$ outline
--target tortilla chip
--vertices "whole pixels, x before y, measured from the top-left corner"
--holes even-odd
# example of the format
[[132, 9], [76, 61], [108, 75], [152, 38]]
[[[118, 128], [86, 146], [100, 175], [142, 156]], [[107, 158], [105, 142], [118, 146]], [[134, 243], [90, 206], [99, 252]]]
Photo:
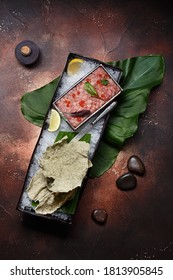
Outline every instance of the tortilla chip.
[[39, 203], [35, 209], [37, 213], [45, 214], [52, 213], [62, 206], [68, 199], [70, 199], [76, 190], [76, 188], [81, 187], [83, 180], [87, 174], [88, 168], [92, 166], [91, 162], [88, 158], [89, 144], [83, 141], [73, 141], [67, 144], [67, 138], [65, 137], [53, 145], [48, 147], [39, 162], [40, 168], [33, 177], [31, 181], [27, 190], [29, 198], [35, 201], [39, 201]]
[[47, 189], [47, 180], [43, 174], [41, 169], [39, 169], [36, 173], [31, 180], [31, 181], [27, 190], [28, 195], [31, 200], [38, 201], [40, 200], [40, 192], [45, 189]]
[[59, 208], [68, 200], [72, 197], [75, 190], [73, 190], [67, 193], [59, 193], [58, 195], [50, 194], [44, 201], [44, 203], [39, 203], [36, 207], [35, 209], [36, 213], [41, 214], [51, 214], [53, 213]]
[[73, 141], [67, 144], [65, 138], [64, 145], [62, 145], [63, 141], [61, 141], [59, 149], [59, 143], [57, 143], [47, 149], [40, 161], [40, 165], [42, 169], [44, 176], [52, 179], [52, 184], [48, 187], [51, 191], [55, 193], [62, 192], [68, 192], [76, 187], [80, 187], [83, 180], [87, 173], [88, 169], [91, 165], [91, 163], [88, 159], [89, 144], [83, 141]]

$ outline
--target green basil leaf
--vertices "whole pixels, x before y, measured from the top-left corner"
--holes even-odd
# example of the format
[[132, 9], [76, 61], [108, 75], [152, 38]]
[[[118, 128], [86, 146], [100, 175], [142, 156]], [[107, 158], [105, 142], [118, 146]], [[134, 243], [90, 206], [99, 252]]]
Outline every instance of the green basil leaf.
[[98, 94], [94, 87], [93, 87], [91, 83], [87, 82], [85, 82], [84, 87], [85, 90], [92, 96], [98, 96]]
[[102, 79], [101, 82], [101, 84], [107, 86], [109, 82], [108, 80], [104, 79]]

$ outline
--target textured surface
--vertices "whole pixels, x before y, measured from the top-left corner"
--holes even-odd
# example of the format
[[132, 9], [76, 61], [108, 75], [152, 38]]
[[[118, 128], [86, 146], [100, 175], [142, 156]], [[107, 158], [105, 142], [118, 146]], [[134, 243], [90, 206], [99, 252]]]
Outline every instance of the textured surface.
[[[0, 91], [0, 151], [1, 155], [0, 160], [0, 220], [1, 224], [0, 235], [0, 259], [173, 259], [173, 225], [172, 221], [173, 205], [173, 191], [172, 184], [173, 178], [172, 165], [173, 151], [172, 146], [173, 138], [172, 134], [173, 118], [172, 80], [173, 72], [173, 39], [172, 30], [173, 24], [171, 11], [168, 1], [112, 1], [60, 1], [42, 0], [38, 1], [1, 1], [0, 18], [0, 56], [1, 60]], [[15, 209], [22, 189], [29, 162], [41, 129], [32, 125], [23, 118], [20, 109], [20, 98], [24, 92], [33, 90], [51, 81], [62, 72], [67, 56], [70, 51], [105, 61], [119, 60], [134, 56], [159, 53], [164, 56], [166, 64], [166, 72], [163, 84], [153, 90], [150, 96], [146, 112], [141, 116], [137, 133], [126, 144], [120, 153], [116, 162], [108, 172], [99, 178], [89, 180], [83, 193], [78, 206], [73, 225], [69, 227], [47, 221], [37, 220], [33, 217], [24, 216]], [[144, 162], [146, 169], [145, 177], [137, 177], [138, 184], [137, 188], [129, 192], [123, 192], [116, 188], [115, 183], [116, 179], [127, 170], [127, 160], [133, 154], [138, 155]], [[33, 40], [40, 47], [41, 57], [37, 64], [29, 68], [22, 66], [17, 60], [14, 52], [16, 46], [21, 40]], [[97, 224], [91, 219], [91, 214], [94, 209], [105, 209], [108, 215], [106, 223], [102, 225]]]

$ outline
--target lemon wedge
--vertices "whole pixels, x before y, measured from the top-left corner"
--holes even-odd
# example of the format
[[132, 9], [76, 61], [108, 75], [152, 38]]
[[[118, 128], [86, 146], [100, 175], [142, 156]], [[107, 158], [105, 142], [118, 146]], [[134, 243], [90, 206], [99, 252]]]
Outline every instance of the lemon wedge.
[[49, 124], [48, 131], [52, 132], [56, 131], [59, 127], [61, 122], [60, 114], [55, 109], [51, 109], [50, 115], [50, 119]]
[[85, 61], [79, 58], [75, 58], [73, 59], [69, 62], [69, 63], [67, 67], [67, 73], [70, 77], [71, 76], [78, 73], [80, 71], [81, 67], [84, 62]]

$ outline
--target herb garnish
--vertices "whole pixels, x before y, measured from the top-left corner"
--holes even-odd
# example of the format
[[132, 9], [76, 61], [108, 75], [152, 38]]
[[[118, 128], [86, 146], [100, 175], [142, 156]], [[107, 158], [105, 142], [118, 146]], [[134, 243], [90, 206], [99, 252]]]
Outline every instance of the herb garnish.
[[39, 202], [40, 201], [33, 201], [33, 199], [31, 203], [33, 207], [34, 207], [38, 206]]
[[101, 82], [101, 84], [107, 86], [109, 82], [107, 79], [102, 79]]
[[98, 97], [98, 94], [94, 87], [93, 87], [91, 83], [87, 82], [85, 82], [84, 87], [85, 90], [92, 96]]

